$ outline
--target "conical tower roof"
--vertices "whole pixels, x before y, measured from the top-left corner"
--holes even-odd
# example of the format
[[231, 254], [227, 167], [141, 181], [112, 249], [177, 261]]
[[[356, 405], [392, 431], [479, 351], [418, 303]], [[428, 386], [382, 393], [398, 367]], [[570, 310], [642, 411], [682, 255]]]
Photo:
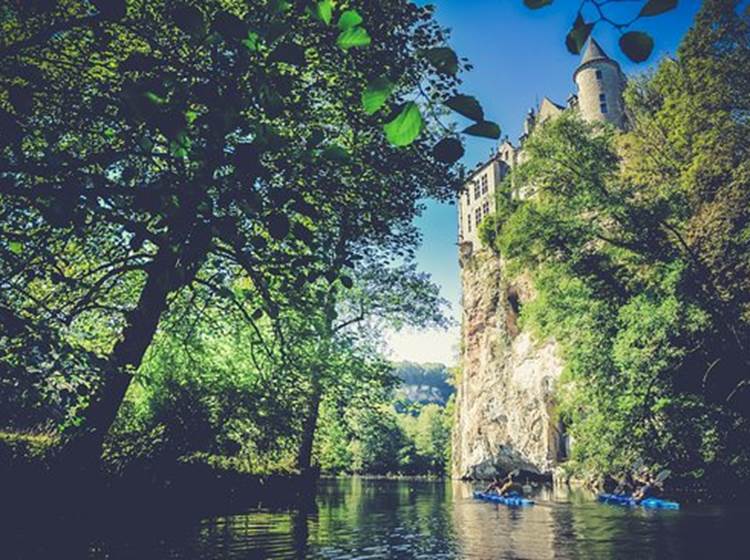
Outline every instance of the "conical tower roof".
[[619, 71], [620, 67], [619, 64], [614, 60], [609, 57], [595, 39], [590, 38], [583, 53], [580, 63], [574, 72], [573, 79], [575, 81], [579, 72], [583, 69], [589, 66], [589, 64], [598, 62], [600, 63], [605, 62], [615, 66]]
[[588, 43], [581, 60], [581, 65], [591, 62], [595, 60], [611, 60], [606, 54], [600, 45], [596, 41], [593, 37], [588, 42]]

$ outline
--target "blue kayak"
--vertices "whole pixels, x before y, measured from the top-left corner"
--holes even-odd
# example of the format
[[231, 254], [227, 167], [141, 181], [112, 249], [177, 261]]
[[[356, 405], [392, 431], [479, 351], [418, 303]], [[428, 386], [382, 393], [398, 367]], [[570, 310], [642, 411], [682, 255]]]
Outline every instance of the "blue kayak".
[[603, 503], [619, 505], [633, 507], [638, 506], [647, 508], [675, 510], [681, 509], [679, 503], [655, 498], [647, 498], [637, 503], [631, 496], [614, 494], [598, 494], [598, 500]]
[[524, 506], [533, 505], [535, 501], [527, 499], [515, 494], [514, 495], [502, 496], [501, 495], [475, 491], [473, 494], [474, 498], [510, 506]]

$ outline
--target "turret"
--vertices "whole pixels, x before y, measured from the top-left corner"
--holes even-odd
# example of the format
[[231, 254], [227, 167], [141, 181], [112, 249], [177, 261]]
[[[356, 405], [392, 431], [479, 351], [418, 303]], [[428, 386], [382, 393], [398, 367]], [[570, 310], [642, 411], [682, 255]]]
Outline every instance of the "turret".
[[596, 121], [606, 121], [623, 128], [625, 118], [622, 98], [622, 94], [625, 86], [625, 78], [618, 63], [607, 56], [599, 44], [592, 38], [588, 43], [579, 66], [576, 70], [573, 77], [578, 89], [578, 104], [582, 117], [589, 122]]

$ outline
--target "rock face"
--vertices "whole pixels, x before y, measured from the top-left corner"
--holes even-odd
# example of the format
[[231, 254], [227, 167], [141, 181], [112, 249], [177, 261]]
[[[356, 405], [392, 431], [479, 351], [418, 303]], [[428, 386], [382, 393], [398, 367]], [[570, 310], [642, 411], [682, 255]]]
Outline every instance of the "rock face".
[[462, 345], [462, 374], [457, 391], [456, 410], [453, 437], [453, 476], [457, 478], [489, 478], [496, 474], [517, 468], [548, 476], [561, 458], [563, 438], [554, 413], [554, 388], [562, 369], [554, 341], [538, 342], [517, 326], [517, 318], [520, 306], [531, 297], [530, 283], [522, 280], [513, 284], [504, 278], [502, 261], [487, 249], [472, 253], [471, 244], [465, 242], [461, 248], [463, 296]]

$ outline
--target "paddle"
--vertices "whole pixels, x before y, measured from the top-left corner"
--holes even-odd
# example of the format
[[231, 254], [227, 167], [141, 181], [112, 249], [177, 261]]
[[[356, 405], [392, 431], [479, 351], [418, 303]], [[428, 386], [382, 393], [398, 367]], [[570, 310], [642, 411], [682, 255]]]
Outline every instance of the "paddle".
[[655, 480], [655, 484], [661, 486], [666, 479], [671, 475], [671, 470], [667, 469], [663, 469], [665, 470], [660, 471], [656, 477]]

